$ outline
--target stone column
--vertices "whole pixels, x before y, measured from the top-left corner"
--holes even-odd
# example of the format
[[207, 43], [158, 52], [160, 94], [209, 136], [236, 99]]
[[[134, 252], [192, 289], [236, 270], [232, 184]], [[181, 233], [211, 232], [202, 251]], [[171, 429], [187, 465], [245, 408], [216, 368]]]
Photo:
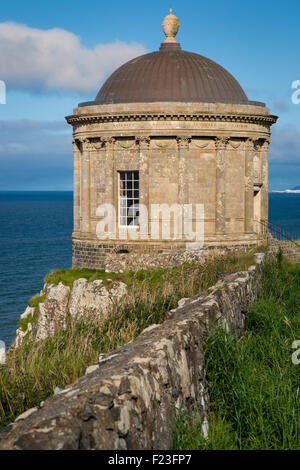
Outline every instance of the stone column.
[[189, 149], [189, 145], [192, 137], [183, 137], [177, 137], [178, 149], [178, 158], [179, 156], [178, 165], [178, 201], [180, 205], [189, 204], [189, 191], [187, 177], [187, 154]]
[[226, 199], [225, 190], [225, 182], [226, 160], [226, 148], [230, 139], [226, 137], [215, 138], [216, 156], [216, 199], [215, 230], [217, 235], [224, 235], [226, 232], [226, 220], [225, 203]]
[[92, 218], [96, 217], [96, 213], [99, 202], [99, 190], [103, 179], [100, 170], [101, 162], [100, 164], [101, 158], [101, 150], [104, 143], [98, 138], [92, 141], [90, 145], [90, 181], [91, 193], [90, 210]]
[[88, 139], [83, 139], [81, 143], [82, 150], [81, 161], [81, 215], [82, 219], [81, 224], [81, 231], [86, 233], [90, 233], [90, 144]]
[[[150, 211], [149, 202], [149, 168], [150, 146], [150, 136], [140, 136], [135, 139], [139, 145], [139, 161], [140, 159], [139, 168], [139, 193], [140, 197], [139, 200], [140, 204], [147, 208], [148, 220], [144, 215], [146, 211], [142, 213], [140, 209], [140, 223], [142, 222], [141, 217], [145, 217], [144, 218], [145, 227], [143, 223], [140, 225], [141, 235], [142, 239], [147, 239], [149, 236]], [[146, 231], [146, 224], [147, 226], [147, 233], [142, 233]]]
[[261, 191], [261, 217], [262, 219], [267, 221], [268, 219], [268, 153], [269, 141], [265, 140], [263, 144], [261, 146], [261, 155], [262, 175], [261, 180], [262, 184]]
[[104, 143], [106, 151], [106, 168], [105, 175], [106, 179], [105, 183], [106, 185], [105, 202], [114, 205], [117, 212], [117, 205], [115, 199], [115, 176], [114, 171], [115, 173], [114, 154], [114, 144], [115, 140], [112, 136], [108, 138], [102, 138], [102, 142]]
[[74, 172], [73, 179], [74, 177], [73, 192], [73, 228], [74, 232], [79, 232], [81, 228], [80, 217], [80, 213], [81, 209], [80, 204], [80, 200], [81, 196], [80, 191], [80, 169], [81, 171], [80, 164], [80, 142], [73, 138], [72, 145], [73, 143], [74, 166]]
[[253, 171], [254, 149], [254, 143], [253, 139], [247, 139], [245, 142], [245, 198], [244, 221], [244, 227], [245, 233], [253, 233], [253, 225], [254, 203], [254, 178]]

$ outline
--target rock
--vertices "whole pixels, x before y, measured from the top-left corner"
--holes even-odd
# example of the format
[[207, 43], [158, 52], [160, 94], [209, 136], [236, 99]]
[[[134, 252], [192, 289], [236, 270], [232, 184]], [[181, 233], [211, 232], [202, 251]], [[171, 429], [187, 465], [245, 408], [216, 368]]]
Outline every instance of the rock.
[[112, 354], [108, 355], [104, 354], [100, 354], [99, 357], [98, 361], [101, 365], [102, 364], [105, 362], [112, 360], [113, 358], [118, 356], [118, 354]]
[[38, 407], [33, 407], [35, 408], [32, 408], [26, 411], [17, 417], [15, 421], [16, 422], [23, 420], [24, 420], [30, 416], [38, 410]]
[[77, 321], [83, 317], [92, 316], [105, 316], [112, 308], [115, 303], [120, 301], [121, 298], [127, 294], [127, 285], [121, 282], [116, 283], [112, 288], [104, 286], [102, 280], [98, 280], [88, 283], [86, 279], [80, 279], [74, 282], [72, 291], [70, 296], [69, 311], [71, 317], [73, 321]]
[[[24, 338], [27, 334], [28, 333], [32, 331], [32, 323], [29, 322], [27, 325], [27, 329], [25, 331], [21, 328], [16, 329], [16, 336], [10, 348], [11, 349], [18, 347], [22, 344]], [[27, 307], [22, 315], [21, 313], [20, 319], [23, 320], [27, 319], [30, 316], [34, 317], [35, 309], [36, 308], [27, 306]]]
[[0, 341], [0, 364], [5, 364], [6, 360], [6, 347], [4, 342], [2, 341]]
[[142, 334], [144, 334], [151, 331], [156, 328], [159, 327], [159, 324], [155, 324], [151, 325], [144, 329], [141, 333]]
[[[75, 323], [82, 318], [91, 316], [105, 317], [113, 308], [127, 293], [127, 287], [125, 283], [121, 282], [116, 282], [109, 285], [104, 285], [102, 280], [96, 280], [90, 283], [84, 278], [74, 281], [72, 289], [60, 283], [57, 285], [49, 284], [45, 284], [41, 293], [46, 296], [45, 300], [38, 305], [35, 324], [28, 323], [26, 331], [19, 328], [16, 332], [16, 337], [11, 347], [12, 349], [21, 345], [26, 335], [32, 332], [30, 338], [35, 341], [44, 339], [55, 334], [61, 328], [66, 328], [69, 315]], [[34, 316], [35, 308], [27, 307], [24, 313], [21, 315], [21, 319], [26, 319], [30, 315]]]
[[260, 265], [261, 264], [264, 262], [266, 255], [265, 253], [256, 253], [254, 256], [255, 262]]
[[86, 368], [84, 375], [87, 375], [97, 370], [98, 368], [99, 370], [99, 364], [95, 364], [93, 365], [92, 365]]
[[34, 316], [35, 309], [36, 308], [32, 307], [27, 306], [26, 310], [24, 312], [20, 317], [21, 319], [25, 319], [30, 315]]
[[67, 310], [70, 293], [70, 287], [64, 285], [60, 282], [57, 286], [53, 286], [47, 291], [47, 295], [45, 301], [39, 304], [38, 309], [36, 323], [33, 329], [33, 336], [35, 340], [41, 340], [54, 335], [61, 327], [66, 328], [67, 322], [68, 308]]

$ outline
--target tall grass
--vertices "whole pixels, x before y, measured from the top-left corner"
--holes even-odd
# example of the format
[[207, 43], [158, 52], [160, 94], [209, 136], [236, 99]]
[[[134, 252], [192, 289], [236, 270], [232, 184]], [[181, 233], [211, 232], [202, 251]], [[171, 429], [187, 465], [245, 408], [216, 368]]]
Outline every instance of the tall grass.
[[300, 449], [300, 366], [292, 363], [292, 344], [295, 339], [300, 339], [300, 266], [286, 263], [279, 254], [277, 261], [269, 262], [264, 269], [263, 278], [263, 290], [255, 305], [249, 309], [246, 330], [241, 339], [232, 334], [227, 334], [221, 329], [216, 329], [208, 335], [205, 345], [206, 371], [209, 388], [211, 413], [209, 439], [205, 440], [201, 433], [201, 420], [199, 416], [191, 420], [185, 415], [177, 416], [177, 431], [174, 443], [175, 449], [240, 449], [247, 450], [278, 449], [284, 450]]
[[[218, 271], [229, 272], [247, 269], [253, 262], [253, 253], [221, 257], [214, 257], [204, 262], [172, 269], [162, 269], [124, 273], [122, 280], [129, 279], [129, 295], [125, 303], [118, 306], [104, 319], [86, 318], [75, 324], [69, 323], [68, 328], [60, 331], [54, 336], [38, 342], [27, 342], [7, 355], [7, 362], [5, 366], [0, 367], [0, 427], [9, 423], [27, 409], [38, 405], [54, 392], [55, 386], [70, 384], [83, 374], [86, 367], [97, 361], [100, 353], [105, 353], [131, 341], [147, 326], [164, 321], [167, 312], [177, 306], [178, 299], [193, 295], [206, 289], [215, 283]], [[71, 283], [79, 274], [75, 272], [70, 273], [59, 271], [56, 276], [56, 283], [61, 277]], [[95, 279], [94, 273], [88, 272], [89, 279]]]

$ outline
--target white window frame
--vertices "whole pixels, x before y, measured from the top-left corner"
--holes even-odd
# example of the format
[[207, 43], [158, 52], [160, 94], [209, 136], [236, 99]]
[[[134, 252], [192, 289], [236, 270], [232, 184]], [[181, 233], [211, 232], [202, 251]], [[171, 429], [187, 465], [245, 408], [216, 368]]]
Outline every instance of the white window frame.
[[[138, 223], [133, 225], [124, 224], [124, 218], [127, 222], [128, 218], [128, 207], [129, 207], [127, 203], [123, 204], [123, 201], [133, 201], [133, 207], [137, 206], [138, 211], [139, 209], [140, 198], [139, 177], [139, 170], [123, 170], [118, 172], [118, 217], [119, 227], [129, 229], [135, 229], [139, 228], [139, 215], [135, 217]], [[120, 194], [125, 190], [121, 186], [121, 182], [125, 182], [125, 187], [126, 185], [125, 192], [131, 193], [131, 197], [127, 197], [129, 196]], [[126, 215], [120, 213], [123, 208], [127, 209]], [[133, 187], [131, 188], [127, 188], [127, 182], [131, 182]], [[126, 176], [123, 180], [122, 175]], [[135, 196], [137, 191], [137, 197]], [[134, 202], [137, 201], [137, 204]], [[130, 178], [127, 177], [130, 176]]]

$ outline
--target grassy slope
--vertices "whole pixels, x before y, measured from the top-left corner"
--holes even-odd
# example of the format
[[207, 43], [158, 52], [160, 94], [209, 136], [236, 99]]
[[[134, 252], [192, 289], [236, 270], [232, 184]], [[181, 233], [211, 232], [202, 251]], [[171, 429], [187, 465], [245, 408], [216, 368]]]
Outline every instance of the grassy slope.
[[218, 272], [231, 272], [247, 269], [253, 262], [253, 253], [248, 253], [212, 259], [202, 264], [186, 265], [180, 268], [131, 272], [115, 275], [101, 271], [81, 270], [56, 271], [46, 278], [46, 282], [62, 282], [71, 284], [77, 278], [87, 276], [90, 281], [96, 278], [114, 279], [119, 278], [128, 283], [130, 295], [125, 304], [118, 307], [107, 319], [93, 320], [85, 319], [76, 324], [70, 324], [67, 330], [59, 331], [54, 337], [34, 343], [28, 342], [15, 351], [8, 354], [6, 366], [0, 366], [0, 427], [9, 423], [25, 410], [37, 405], [52, 394], [56, 385], [68, 385], [81, 376], [87, 366], [97, 361], [99, 355], [126, 343], [138, 336], [143, 329], [152, 324], [164, 321], [167, 312], [177, 306], [178, 299], [199, 293], [215, 283]]
[[205, 441], [201, 435], [201, 421], [198, 416], [191, 421], [185, 416], [178, 416], [174, 449], [300, 449], [300, 365], [292, 364], [292, 342], [300, 339], [300, 265], [292, 265], [281, 261], [280, 256], [278, 261], [269, 263], [264, 270], [263, 283], [263, 290], [256, 304], [249, 310], [246, 330], [241, 339], [232, 334], [226, 335], [222, 329], [215, 330], [208, 336], [205, 347], [207, 376], [211, 403], [211, 414], [209, 440]]

